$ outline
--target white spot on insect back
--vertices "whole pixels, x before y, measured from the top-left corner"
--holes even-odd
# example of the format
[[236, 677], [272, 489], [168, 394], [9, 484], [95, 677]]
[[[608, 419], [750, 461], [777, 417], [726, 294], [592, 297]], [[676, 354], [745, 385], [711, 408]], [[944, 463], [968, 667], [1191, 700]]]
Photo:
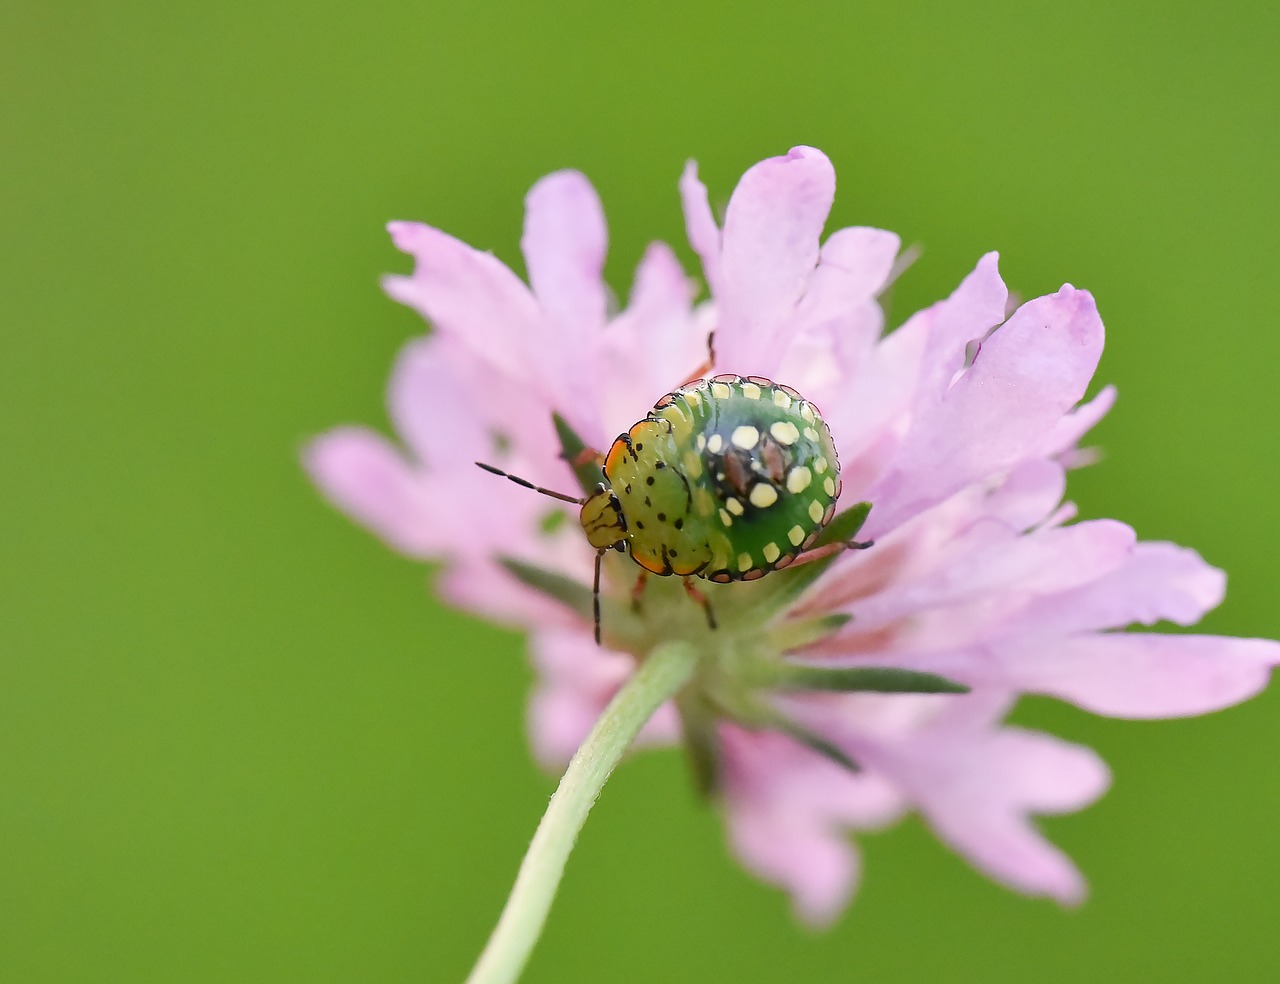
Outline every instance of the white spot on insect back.
[[723, 508], [720, 508], [719, 514], [722, 524], [726, 527], [732, 526], [732, 518], [728, 512]]
[[744, 512], [744, 507], [739, 499], [731, 497], [726, 500], [725, 505], [729, 512], [737, 516], [741, 516]]
[[806, 535], [805, 531], [799, 525], [795, 525], [788, 531], [788, 540], [795, 546], [800, 546]]
[[758, 508], [766, 508], [774, 504], [778, 498], [777, 492], [772, 485], [766, 482], [760, 482], [753, 486], [748, 497], [751, 504]]
[[834, 497], [836, 492], [835, 482], [829, 475], [824, 481], [823, 486], [826, 493], [829, 497]]
[[773, 396], [773, 401], [776, 406], [785, 409], [790, 407], [793, 399], [785, 392], [779, 389], [775, 389]]
[[814, 500], [809, 504], [808, 514], [814, 523], [820, 523], [824, 514], [824, 508], [818, 501]]
[[713, 396], [719, 399], [728, 399], [731, 395], [731, 389], [726, 383], [712, 383], [710, 388]]
[[703, 434], [698, 434], [696, 440], [696, 445], [698, 450], [701, 451], [705, 450], [708, 444], [706, 436]]
[[731, 440], [734, 445], [745, 450], [749, 450], [755, 447], [759, 440], [760, 436], [760, 432], [756, 427], [749, 425], [741, 425], [734, 430], [731, 436]]
[[806, 438], [811, 441], [816, 442], [819, 436], [816, 430], [812, 427], [806, 427], [803, 433]]
[[805, 421], [812, 424], [816, 418], [812, 407], [806, 402], [800, 404], [799, 413]]
[[766, 561], [771, 564], [775, 563], [781, 556], [781, 552], [778, 546], [773, 542], [769, 542], [763, 546], [762, 553]]
[[714, 454], [721, 452], [723, 445], [723, 438], [718, 434], [713, 434], [706, 442], [706, 449]]
[[738, 564], [740, 572], [745, 572], [751, 570], [753, 563], [751, 554], [743, 552], [738, 557]]
[[761, 398], [761, 389], [757, 384], [749, 382], [744, 382], [741, 387], [743, 395], [748, 399], [757, 400]]
[[793, 444], [799, 439], [799, 432], [795, 424], [789, 421], [777, 421], [770, 425], [770, 433], [779, 443], [788, 446]]
[[790, 493], [797, 494], [809, 487], [812, 479], [812, 475], [810, 469], [804, 466], [798, 466], [790, 471], [787, 476], [787, 488]]
[[814, 462], [813, 469], [820, 475], [826, 472], [828, 468], [828, 462], [825, 457], [820, 457]]

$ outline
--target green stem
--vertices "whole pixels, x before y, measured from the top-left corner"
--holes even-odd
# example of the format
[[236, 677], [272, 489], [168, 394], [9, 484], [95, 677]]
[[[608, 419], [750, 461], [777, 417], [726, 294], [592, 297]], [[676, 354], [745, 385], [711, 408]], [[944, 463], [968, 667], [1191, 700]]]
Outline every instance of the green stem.
[[654, 649], [614, 697], [572, 759], [531, 842], [502, 915], [466, 984], [510, 984], [517, 980], [541, 932], [567, 860], [578, 834], [605, 781], [646, 721], [690, 679], [698, 654], [687, 643], [670, 643]]

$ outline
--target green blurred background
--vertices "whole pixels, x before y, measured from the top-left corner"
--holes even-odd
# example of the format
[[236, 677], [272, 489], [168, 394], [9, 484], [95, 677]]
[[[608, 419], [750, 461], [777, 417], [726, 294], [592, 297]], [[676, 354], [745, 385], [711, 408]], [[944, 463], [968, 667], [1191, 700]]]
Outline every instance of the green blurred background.
[[[522, 713], [531, 678], [519, 638], [437, 606], [422, 568], [395, 556], [321, 502], [297, 466], [304, 438], [340, 421], [385, 422], [381, 393], [394, 353], [422, 324], [378, 293], [378, 274], [408, 268], [381, 230], [389, 218], [425, 219], [517, 265], [522, 195], [546, 171], [578, 166], [598, 184], [611, 220], [610, 280], [621, 290], [649, 237], [684, 245], [674, 181], [691, 155], [720, 202], [745, 166], [803, 141], [827, 150], [841, 179], [832, 225], [881, 224], [926, 250], [894, 294], [895, 319], [947, 293], [985, 249], [1001, 248], [1008, 283], [1028, 297], [1069, 281], [1094, 290], [1110, 332], [1100, 378], [1120, 384], [1120, 406], [1096, 432], [1108, 460], [1072, 480], [1084, 514], [1124, 517], [1144, 536], [1188, 542], [1233, 575], [1229, 601], [1205, 623], [1212, 632], [1280, 636], [1275, 600], [1280, 336], [1273, 311], [1280, 240], [1276, 5], [801, 3], [795, 4], [284, 3], [8, 3], [0, 13], [2, 381], [0, 548], [0, 980], [18, 982], [460, 981], [487, 935], [554, 781], [529, 762]], [[865, 841], [867, 877], [853, 909], [825, 935], [798, 929], [780, 896], [728, 860], [715, 816], [695, 803], [675, 752], [635, 758], [610, 783], [578, 849], [527, 981], [1018, 981], [1276, 979], [1280, 693], [1210, 719], [1152, 723], [1108, 722], [1044, 700], [1019, 707], [1017, 719], [1095, 745], [1115, 769], [1116, 787], [1094, 809], [1044, 825], [1088, 873], [1094, 895], [1078, 912], [1018, 897], [983, 880], [912, 821]]]

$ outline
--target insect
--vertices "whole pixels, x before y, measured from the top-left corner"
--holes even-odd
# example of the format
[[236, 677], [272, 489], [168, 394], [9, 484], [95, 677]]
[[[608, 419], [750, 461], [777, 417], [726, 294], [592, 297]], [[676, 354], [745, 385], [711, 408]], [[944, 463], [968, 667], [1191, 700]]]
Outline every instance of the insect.
[[703, 607], [710, 628], [717, 627], [709, 598], [692, 583], [695, 576], [719, 583], [756, 580], [770, 573], [844, 549], [867, 547], [871, 543], [839, 542], [812, 549], [821, 531], [832, 518], [841, 489], [839, 461], [830, 431], [817, 409], [794, 389], [759, 376], [722, 375], [692, 381], [662, 397], [644, 418], [618, 437], [601, 459], [603, 479], [593, 494], [582, 499], [543, 488], [480, 461], [479, 467], [539, 492], [581, 506], [579, 520], [590, 544], [597, 550], [593, 591], [596, 641], [600, 641], [600, 571], [607, 550], [627, 551], [641, 570], [632, 598], [638, 599], [648, 575], [680, 576], [689, 596]]

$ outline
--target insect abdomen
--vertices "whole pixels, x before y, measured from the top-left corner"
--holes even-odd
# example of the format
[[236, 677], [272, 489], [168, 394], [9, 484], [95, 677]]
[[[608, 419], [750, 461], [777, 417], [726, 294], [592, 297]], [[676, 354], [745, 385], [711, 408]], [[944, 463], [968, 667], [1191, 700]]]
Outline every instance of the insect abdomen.
[[832, 516], [840, 489], [839, 463], [828, 427], [816, 409], [794, 390], [760, 377], [719, 376], [681, 388], [659, 402], [649, 420], [667, 422], [671, 437], [667, 467], [678, 468], [689, 487], [693, 520], [709, 553], [701, 575], [715, 581], [751, 580], [787, 565], [811, 543]]

